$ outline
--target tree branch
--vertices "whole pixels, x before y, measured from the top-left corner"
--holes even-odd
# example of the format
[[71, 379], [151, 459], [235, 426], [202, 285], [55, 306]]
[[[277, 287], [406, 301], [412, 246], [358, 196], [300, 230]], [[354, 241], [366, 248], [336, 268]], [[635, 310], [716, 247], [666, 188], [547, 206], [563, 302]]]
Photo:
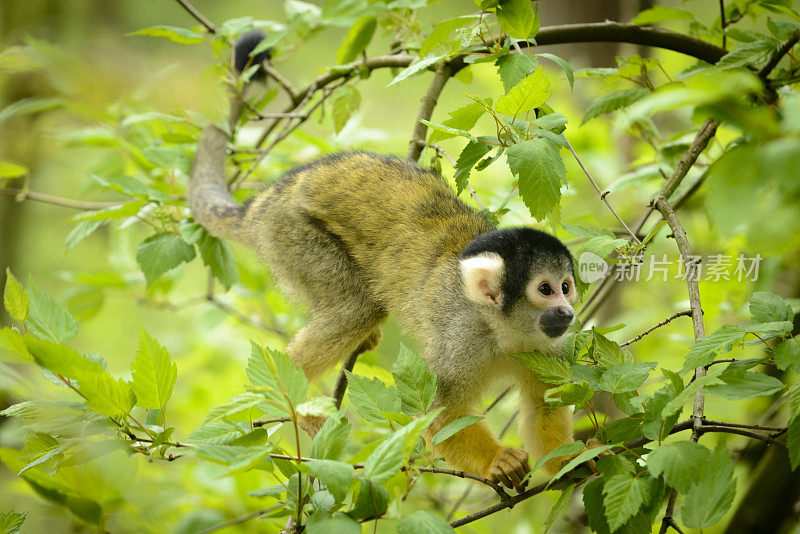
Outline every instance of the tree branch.
[[37, 192], [10, 188], [0, 188], [0, 194], [16, 197], [18, 202], [28, 199], [57, 206], [86, 211], [95, 211], [122, 205], [122, 202], [91, 202], [74, 200]]
[[641, 244], [641, 242], [634, 231], [632, 231], [625, 222], [611, 205], [607, 198], [608, 191], [603, 192], [583, 164], [569, 141], [567, 140], [567, 145], [574, 158], [597, 192], [600, 198], [601, 199], [631, 237], [637, 244]]
[[216, 34], [217, 30], [215, 26], [206, 18], [198, 11], [186, 0], [177, 0], [178, 3], [193, 17], [208, 30], [208, 32], [212, 34]]
[[626, 346], [638, 341], [648, 334], [660, 327], [664, 326], [668, 324], [673, 320], [679, 317], [684, 316], [692, 316], [692, 310], [686, 310], [673, 314], [664, 320], [649, 328], [644, 331], [640, 334], [629, 340], [619, 345], [622, 347]]
[[[550, 45], [583, 42], [614, 42], [636, 44], [671, 50], [714, 64], [728, 52], [724, 49], [708, 42], [683, 34], [665, 29], [610, 21], [598, 23], [588, 23], [550, 26], [541, 28], [535, 38], [535, 44], [540, 45]], [[532, 42], [519, 42], [523, 46], [533, 46]]]
[[418, 160], [426, 143], [427, 126], [420, 120], [429, 120], [437, 103], [439, 97], [447, 81], [461, 67], [446, 61], [442, 61], [437, 65], [434, 77], [431, 82], [426, 93], [421, 100], [420, 108], [416, 119], [412, 136], [407, 154], [408, 159], [414, 161]]
[[795, 30], [791, 35], [781, 46], [764, 66], [758, 71], [758, 75], [762, 80], [766, 80], [767, 76], [771, 73], [780, 61], [800, 39], [800, 30]]

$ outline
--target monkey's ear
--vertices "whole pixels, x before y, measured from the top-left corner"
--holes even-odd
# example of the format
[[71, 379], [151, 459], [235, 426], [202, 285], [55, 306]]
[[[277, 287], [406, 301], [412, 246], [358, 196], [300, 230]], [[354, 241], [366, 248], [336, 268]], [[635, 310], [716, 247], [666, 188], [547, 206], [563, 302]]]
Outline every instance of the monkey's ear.
[[491, 253], [471, 257], [461, 260], [460, 266], [464, 281], [466, 294], [469, 299], [479, 304], [501, 307], [503, 296], [501, 290], [501, 284], [504, 268], [503, 259], [497, 254]]

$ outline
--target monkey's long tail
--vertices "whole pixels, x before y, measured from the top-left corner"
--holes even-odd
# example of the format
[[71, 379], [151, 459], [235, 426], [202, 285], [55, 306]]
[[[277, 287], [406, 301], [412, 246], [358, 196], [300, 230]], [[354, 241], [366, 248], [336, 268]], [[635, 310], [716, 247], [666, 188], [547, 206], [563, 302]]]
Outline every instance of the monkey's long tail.
[[[229, 193], [225, 177], [225, 163], [228, 140], [227, 134], [215, 126], [209, 124], [203, 130], [198, 144], [190, 180], [189, 195], [189, 205], [196, 221], [206, 228], [215, 237], [234, 239], [250, 245], [250, 233], [243, 223], [246, 208], [236, 203]], [[236, 70], [240, 72], [251, 65], [260, 65], [270, 57], [270, 50], [262, 51], [251, 58], [250, 55], [266, 36], [261, 30], [253, 30], [240, 37], [234, 48], [234, 62]], [[232, 103], [231, 118], [233, 128], [238, 117], [242, 99], [236, 98]], [[263, 76], [263, 72], [260, 68], [258, 74]]]
[[191, 174], [188, 199], [190, 208], [196, 221], [216, 237], [233, 239], [249, 244], [249, 233], [242, 223], [247, 208], [236, 203], [228, 191], [224, 171], [228, 138], [227, 134], [214, 125], [207, 125], [203, 130], [199, 141]]

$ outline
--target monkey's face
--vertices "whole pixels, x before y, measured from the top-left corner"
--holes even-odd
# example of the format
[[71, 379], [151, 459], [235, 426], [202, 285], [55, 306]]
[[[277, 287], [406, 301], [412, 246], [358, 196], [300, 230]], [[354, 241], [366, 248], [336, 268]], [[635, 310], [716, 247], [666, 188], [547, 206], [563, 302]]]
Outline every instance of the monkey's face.
[[563, 335], [574, 319], [575, 313], [572, 305], [575, 301], [576, 295], [575, 283], [571, 272], [561, 272], [546, 271], [536, 273], [532, 276], [525, 289], [525, 297], [537, 311], [539, 327], [545, 335], [551, 338], [557, 338]]
[[574, 319], [573, 303], [578, 299], [573, 273], [571, 256], [540, 258], [532, 263], [529, 271], [509, 272], [507, 263], [496, 253], [483, 253], [460, 261], [467, 297], [474, 302], [480, 305], [504, 349], [509, 352], [522, 352], [532, 350], [547, 350], [557, 345]]

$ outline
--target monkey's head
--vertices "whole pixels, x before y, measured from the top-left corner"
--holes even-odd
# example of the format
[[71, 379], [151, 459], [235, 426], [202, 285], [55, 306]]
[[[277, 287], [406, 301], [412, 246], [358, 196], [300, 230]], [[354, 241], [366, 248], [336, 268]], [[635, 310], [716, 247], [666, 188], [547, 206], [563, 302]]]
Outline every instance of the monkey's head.
[[[551, 345], [563, 335], [574, 319], [575, 313], [572, 305], [577, 298], [572, 255], [563, 243], [552, 235], [530, 228], [509, 228], [483, 234], [467, 245], [461, 254], [460, 265], [467, 297], [482, 308], [489, 317], [493, 317], [491, 323], [505, 335], [521, 335], [531, 339], [535, 345]], [[542, 350], [546, 346], [536, 346]]]

